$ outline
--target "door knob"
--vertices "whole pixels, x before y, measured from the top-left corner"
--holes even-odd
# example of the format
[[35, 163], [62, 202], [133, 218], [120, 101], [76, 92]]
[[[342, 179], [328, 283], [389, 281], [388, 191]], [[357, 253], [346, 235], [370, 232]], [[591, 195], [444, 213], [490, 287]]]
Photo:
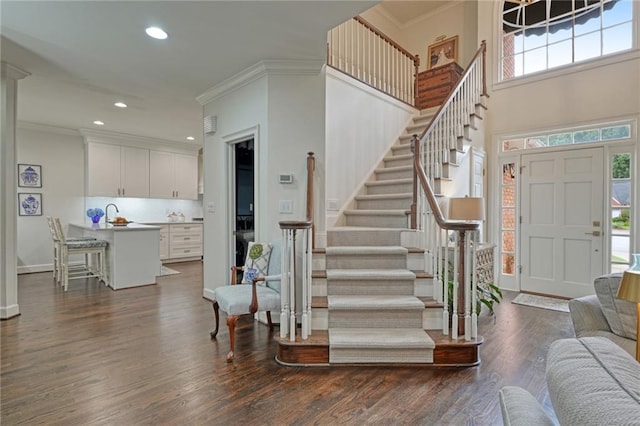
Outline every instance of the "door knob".
[[600, 231], [595, 231], [591, 232], [586, 232], [585, 235], [592, 235], [598, 237], [596, 236], [600, 236]]

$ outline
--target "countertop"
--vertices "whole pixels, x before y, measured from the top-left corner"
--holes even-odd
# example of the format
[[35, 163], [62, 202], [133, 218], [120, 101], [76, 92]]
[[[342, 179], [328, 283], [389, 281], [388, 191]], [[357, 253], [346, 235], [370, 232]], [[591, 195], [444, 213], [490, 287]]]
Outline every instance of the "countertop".
[[152, 225], [137, 223], [133, 222], [128, 224], [125, 226], [115, 226], [111, 224], [101, 222], [97, 224], [92, 224], [82, 223], [84, 224], [72, 223], [71, 225], [87, 230], [98, 231], [135, 231], [160, 229], [160, 227]]
[[179, 225], [202, 224], [205, 222], [201, 221], [189, 221], [179, 222], [159, 221], [148, 221], [143, 223], [153, 225]]

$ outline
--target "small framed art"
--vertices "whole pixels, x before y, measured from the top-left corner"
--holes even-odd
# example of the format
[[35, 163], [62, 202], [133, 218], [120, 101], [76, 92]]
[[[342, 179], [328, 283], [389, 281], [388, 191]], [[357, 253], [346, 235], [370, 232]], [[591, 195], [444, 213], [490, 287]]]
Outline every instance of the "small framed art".
[[18, 193], [19, 216], [42, 216], [42, 193]]
[[40, 165], [26, 164], [18, 164], [18, 187], [33, 187], [42, 188], [42, 169]]
[[428, 69], [445, 65], [449, 63], [458, 61], [458, 35], [442, 40], [428, 46]]

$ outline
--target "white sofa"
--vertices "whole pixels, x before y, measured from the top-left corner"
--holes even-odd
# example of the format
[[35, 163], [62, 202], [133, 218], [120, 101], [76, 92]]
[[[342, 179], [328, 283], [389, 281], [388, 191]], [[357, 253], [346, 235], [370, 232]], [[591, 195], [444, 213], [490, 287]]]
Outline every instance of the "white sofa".
[[631, 302], [616, 298], [617, 291], [621, 280], [621, 274], [611, 274], [597, 278], [594, 282], [595, 295], [592, 295], [574, 299], [568, 303], [576, 337], [600, 336], [608, 338], [635, 357], [637, 334], [637, 306]]
[[[550, 346], [546, 367], [546, 379], [550, 397], [559, 425], [599, 426], [606, 425], [640, 425], [640, 364], [630, 355], [606, 337], [585, 337], [557, 340]], [[548, 416], [535, 398], [525, 390], [517, 387], [509, 386], [501, 389], [499, 394], [504, 426], [548, 426], [557, 424], [554, 419]]]

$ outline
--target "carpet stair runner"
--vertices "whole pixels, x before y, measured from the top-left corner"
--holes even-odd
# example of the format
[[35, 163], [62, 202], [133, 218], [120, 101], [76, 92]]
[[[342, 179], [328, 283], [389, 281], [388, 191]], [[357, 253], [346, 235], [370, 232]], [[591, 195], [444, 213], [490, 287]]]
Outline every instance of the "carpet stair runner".
[[392, 363], [432, 363], [435, 343], [423, 328], [424, 302], [415, 296], [416, 274], [407, 268], [408, 249], [401, 246], [402, 232], [409, 232], [407, 212], [412, 201], [412, 156], [410, 148], [411, 135], [422, 132], [431, 119], [433, 111], [419, 115], [409, 129], [412, 133], [400, 138], [400, 143], [390, 149], [390, 154], [375, 172], [375, 180], [365, 184], [362, 195], [355, 197], [355, 208], [344, 211], [346, 226], [330, 229], [327, 234], [326, 267], [329, 349], [330, 364], [351, 363], [379, 364]]

